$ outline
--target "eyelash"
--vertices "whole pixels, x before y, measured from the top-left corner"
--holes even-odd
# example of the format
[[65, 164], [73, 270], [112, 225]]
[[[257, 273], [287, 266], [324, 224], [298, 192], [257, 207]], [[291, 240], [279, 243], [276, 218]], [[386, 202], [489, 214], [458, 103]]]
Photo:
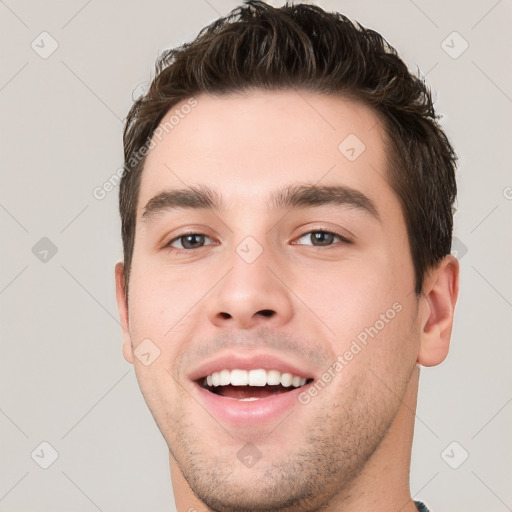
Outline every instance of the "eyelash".
[[[211, 238], [201, 233], [191, 231], [182, 234], [174, 238], [167, 243], [164, 247], [172, 252], [179, 253], [190, 253], [197, 249], [201, 249], [205, 247], [204, 245], [194, 249], [180, 249], [172, 246], [173, 243], [182, 238], [193, 235]], [[322, 233], [335, 236], [339, 238], [342, 243], [347, 244], [351, 244], [352, 242], [341, 234], [337, 232], [331, 230], [323, 229], [315, 229], [304, 233], [300, 235], [297, 239], [300, 239], [307, 235], [315, 233]], [[334, 243], [327, 246], [318, 246], [310, 245], [316, 249], [320, 249], [333, 247]], [[301, 244], [293, 244], [296, 245], [303, 245]]]

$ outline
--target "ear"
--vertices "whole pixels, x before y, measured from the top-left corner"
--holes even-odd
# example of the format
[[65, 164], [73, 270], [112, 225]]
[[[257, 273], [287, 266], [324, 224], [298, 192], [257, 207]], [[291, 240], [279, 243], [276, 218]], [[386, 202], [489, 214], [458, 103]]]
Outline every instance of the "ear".
[[434, 366], [439, 364], [447, 357], [453, 323], [453, 315], [459, 289], [459, 262], [453, 255], [447, 255], [430, 273], [425, 281], [421, 298], [421, 319], [420, 348], [417, 361], [424, 366]]
[[123, 355], [126, 361], [133, 364], [134, 360], [134, 356], [129, 329], [129, 324], [127, 300], [125, 292], [125, 280], [124, 265], [122, 262], [118, 262], [115, 267], [116, 297], [119, 315], [123, 333]]

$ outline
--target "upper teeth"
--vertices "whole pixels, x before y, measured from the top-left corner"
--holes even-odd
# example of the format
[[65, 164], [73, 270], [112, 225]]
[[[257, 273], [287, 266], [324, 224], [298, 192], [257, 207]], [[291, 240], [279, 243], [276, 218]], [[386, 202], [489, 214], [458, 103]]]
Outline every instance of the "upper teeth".
[[267, 370], [263, 369], [247, 370], [236, 369], [232, 370], [224, 369], [226, 370], [219, 371], [207, 376], [205, 380], [205, 384], [216, 387], [229, 385], [236, 386], [250, 386], [281, 385], [285, 387], [297, 387], [302, 386], [306, 383], [306, 379], [289, 373], [282, 373], [276, 370]]

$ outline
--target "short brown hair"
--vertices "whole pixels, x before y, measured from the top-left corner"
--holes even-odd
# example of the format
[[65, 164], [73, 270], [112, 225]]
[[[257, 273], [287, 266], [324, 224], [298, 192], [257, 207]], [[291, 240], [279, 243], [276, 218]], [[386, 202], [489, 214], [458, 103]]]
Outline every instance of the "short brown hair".
[[147, 92], [135, 101], [127, 117], [124, 133], [125, 171], [121, 181], [119, 203], [121, 217], [125, 272], [125, 284], [128, 285], [135, 236], [137, 201], [145, 158], [139, 157], [161, 120], [173, 106], [198, 94], [227, 94], [255, 88], [269, 90], [297, 88], [328, 94], [340, 94], [367, 105], [380, 117], [390, 144], [388, 152], [388, 171], [390, 185], [399, 197], [407, 228], [415, 274], [415, 292], [420, 296], [424, 277], [451, 249], [453, 222], [453, 205], [457, 192], [455, 179], [456, 155], [444, 132], [439, 125], [429, 90], [422, 79], [411, 74], [396, 52], [381, 35], [354, 22], [338, 12], [329, 13], [314, 5], [286, 3], [282, 8], [275, 8], [261, 1], [249, 0], [228, 14], [202, 29], [194, 41], [162, 53], [156, 63], [156, 74]]

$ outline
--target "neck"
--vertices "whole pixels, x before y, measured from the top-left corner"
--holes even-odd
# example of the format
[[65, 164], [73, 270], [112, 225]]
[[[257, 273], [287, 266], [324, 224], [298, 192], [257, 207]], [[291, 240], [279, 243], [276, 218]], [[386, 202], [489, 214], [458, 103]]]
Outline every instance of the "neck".
[[[419, 366], [415, 365], [404, 398], [400, 404], [398, 412], [387, 433], [360, 473], [345, 492], [332, 498], [329, 504], [313, 512], [359, 512], [363, 510], [374, 510], [380, 512], [418, 512], [410, 495], [409, 480], [411, 454], [419, 377]], [[170, 453], [170, 470], [177, 512], [213, 512], [196, 497], [184, 477], [174, 457]]]

